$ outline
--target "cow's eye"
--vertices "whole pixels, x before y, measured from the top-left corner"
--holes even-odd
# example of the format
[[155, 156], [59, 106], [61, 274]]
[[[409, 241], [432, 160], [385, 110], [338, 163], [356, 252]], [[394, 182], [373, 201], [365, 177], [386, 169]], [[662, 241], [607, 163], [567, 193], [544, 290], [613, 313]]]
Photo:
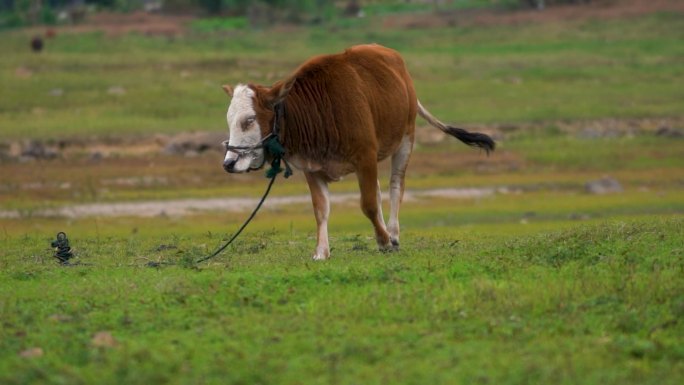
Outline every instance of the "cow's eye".
[[253, 125], [256, 120], [256, 118], [254, 117], [248, 117], [243, 121], [242, 126], [245, 130], [249, 128]]

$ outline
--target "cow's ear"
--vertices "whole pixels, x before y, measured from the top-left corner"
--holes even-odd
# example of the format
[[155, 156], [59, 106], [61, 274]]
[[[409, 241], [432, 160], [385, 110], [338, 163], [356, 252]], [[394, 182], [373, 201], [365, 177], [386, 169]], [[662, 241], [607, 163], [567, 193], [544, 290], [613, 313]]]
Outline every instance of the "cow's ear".
[[225, 84], [227, 85], [223, 85], [222, 88], [226, 94], [230, 97], [232, 97], [233, 93], [233, 88], [229, 85]]
[[283, 101], [287, 96], [291, 90], [297, 80], [297, 76], [293, 75], [281, 82], [275, 84], [271, 90], [272, 95], [270, 102], [271, 106], [274, 106]]

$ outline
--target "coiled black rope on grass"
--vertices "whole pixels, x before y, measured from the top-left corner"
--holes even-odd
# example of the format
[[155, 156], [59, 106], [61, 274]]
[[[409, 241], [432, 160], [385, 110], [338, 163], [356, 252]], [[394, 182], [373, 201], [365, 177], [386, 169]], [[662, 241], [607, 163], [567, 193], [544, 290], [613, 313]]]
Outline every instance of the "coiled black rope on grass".
[[51, 242], [51, 246], [56, 249], [54, 255], [55, 258], [58, 259], [61, 265], [70, 265], [69, 260], [73, 257], [67, 236], [64, 232], [60, 232], [56, 234], [56, 239]]

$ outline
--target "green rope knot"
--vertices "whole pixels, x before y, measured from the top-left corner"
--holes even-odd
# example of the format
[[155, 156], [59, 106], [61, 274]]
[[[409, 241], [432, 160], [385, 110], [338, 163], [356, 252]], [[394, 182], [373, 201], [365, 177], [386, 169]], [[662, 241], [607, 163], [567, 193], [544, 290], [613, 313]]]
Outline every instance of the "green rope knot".
[[284, 158], [285, 153], [285, 149], [276, 136], [274, 135], [264, 141], [263, 145], [265, 150], [269, 152], [273, 157], [271, 164], [271, 168], [266, 172], [266, 178], [274, 178], [278, 174], [284, 170], [281, 166], [281, 161], [285, 163], [285, 170], [284, 177], [287, 178], [293, 174], [292, 170], [287, 162]]

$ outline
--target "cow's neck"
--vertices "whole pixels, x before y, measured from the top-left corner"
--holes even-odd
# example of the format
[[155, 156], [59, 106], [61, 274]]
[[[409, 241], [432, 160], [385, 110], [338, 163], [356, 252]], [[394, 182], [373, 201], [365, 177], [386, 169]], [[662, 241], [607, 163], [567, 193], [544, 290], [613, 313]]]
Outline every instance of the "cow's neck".
[[318, 98], [294, 88], [288, 96], [287, 102], [284, 106], [284, 112], [279, 134], [281, 142], [287, 150], [288, 157], [304, 168], [313, 168], [334, 158], [337, 152], [339, 143], [335, 125], [330, 113], [331, 109], [326, 103], [325, 98]]

